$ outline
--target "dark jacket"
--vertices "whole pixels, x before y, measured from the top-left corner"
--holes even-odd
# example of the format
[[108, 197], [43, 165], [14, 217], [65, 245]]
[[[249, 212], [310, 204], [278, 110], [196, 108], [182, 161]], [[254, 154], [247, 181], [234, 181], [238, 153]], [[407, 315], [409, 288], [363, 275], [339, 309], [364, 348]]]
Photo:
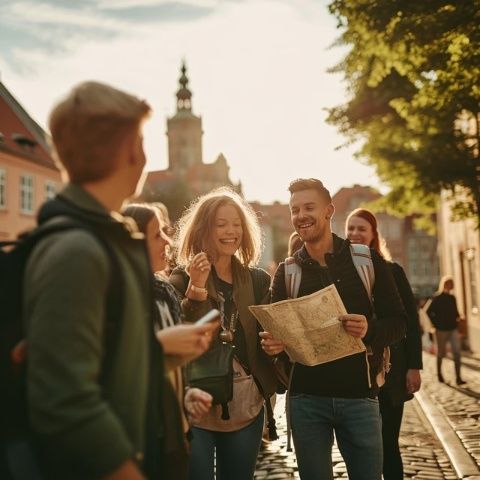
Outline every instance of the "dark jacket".
[[[97, 239], [84, 230], [71, 230], [51, 235], [40, 241], [32, 253], [27, 266], [24, 284], [24, 306], [28, 348], [27, 392], [32, 426], [40, 436], [46, 453], [51, 452], [53, 460], [51, 478], [99, 478], [113, 471], [128, 459], [136, 459], [141, 465], [147, 448], [147, 425], [152, 420], [149, 416], [153, 346], [151, 273], [143, 237], [120, 215], [114, 217], [82, 188], [69, 184], [61, 194], [70, 202], [66, 213], [74, 213], [100, 232], [114, 253], [123, 272], [123, 318], [119, 320], [115, 352], [107, 376], [101, 381], [103, 360], [105, 354], [106, 302], [112, 271], [108, 255]], [[51, 214], [47, 203], [40, 213], [40, 222]]]
[[459, 315], [455, 297], [454, 295], [443, 292], [442, 293], [434, 295], [430, 305], [427, 310], [427, 313], [436, 329], [440, 331], [451, 331], [456, 329], [458, 324], [457, 322]]
[[381, 399], [397, 405], [413, 398], [412, 394], [407, 393], [406, 388], [406, 374], [408, 369], [422, 369], [422, 354], [421, 333], [416, 302], [410, 285], [403, 269], [400, 265], [394, 262], [388, 262], [391, 271], [407, 315], [406, 332], [406, 337], [402, 340], [390, 346], [391, 358], [391, 368], [386, 377], [386, 383], [381, 389], [380, 395]]
[[[183, 412], [184, 392], [183, 370], [178, 366], [178, 359], [165, 354], [164, 361], [165, 369], [160, 388], [162, 393], [158, 403], [160, 410], [158, 415], [159, 419], [158, 435], [160, 440], [162, 456], [159, 460], [159, 465], [163, 480], [179, 480], [187, 478], [188, 454], [188, 447], [186, 435], [188, 428], [188, 423]], [[155, 329], [163, 329], [182, 323], [181, 308], [175, 291], [170, 283], [159, 275], [154, 275], [154, 298], [157, 305], [155, 312]]]
[[[405, 313], [392, 276], [385, 261], [373, 249], [371, 253], [375, 272], [375, 284], [373, 290], [375, 310], [374, 314], [369, 297], [354, 265], [350, 250], [350, 242], [333, 235], [333, 252], [325, 255], [327, 269], [311, 258], [304, 246], [294, 254], [295, 261], [302, 267], [302, 276], [298, 296], [304, 296], [315, 292], [333, 283], [336, 287], [348, 313], [364, 314], [368, 321], [368, 330], [364, 342], [373, 352], [368, 358], [370, 371], [368, 371], [365, 353], [357, 354], [314, 367], [296, 364], [291, 387], [292, 393], [306, 393], [330, 397], [361, 398], [378, 395], [378, 388], [375, 382], [376, 375], [380, 370], [384, 347], [399, 341], [405, 334]], [[285, 266], [282, 262], [276, 271], [272, 286], [272, 301], [276, 302], [287, 298], [285, 283]]]

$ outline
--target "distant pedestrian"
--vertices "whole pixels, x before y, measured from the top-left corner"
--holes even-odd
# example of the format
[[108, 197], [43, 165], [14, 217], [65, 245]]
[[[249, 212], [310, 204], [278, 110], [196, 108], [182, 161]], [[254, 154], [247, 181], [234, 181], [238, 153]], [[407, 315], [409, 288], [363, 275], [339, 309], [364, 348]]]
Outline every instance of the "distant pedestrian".
[[460, 319], [455, 296], [451, 293], [454, 287], [454, 282], [451, 276], [443, 276], [440, 281], [438, 290], [427, 309], [427, 313], [431, 320], [436, 330], [435, 335], [437, 347], [437, 373], [438, 381], [442, 383], [445, 381], [442, 372], [442, 361], [445, 356], [447, 344], [449, 344], [453, 355], [456, 379], [456, 384], [461, 385], [466, 383], [461, 376], [460, 344], [459, 339], [459, 335], [457, 330]]
[[368, 245], [387, 260], [407, 315], [406, 332], [406, 337], [390, 347], [391, 357], [391, 368], [386, 377], [386, 382], [380, 390], [379, 397], [380, 411], [382, 416], [383, 464], [383, 480], [403, 480], [403, 466], [398, 442], [403, 414], [404, 402], [413, 398], [413, 393], [419, 390], [421, 384], [422, 354], [421, 335], [416, 302], [410, 285], [403, 269], [399, 264], [392, 261], [384, 239], [379, 235], [377, 220], [374, 214], [366, 209], [359, 208], [350, 213], [347, 218], [345, 228], [347, 238], [353, 243]]

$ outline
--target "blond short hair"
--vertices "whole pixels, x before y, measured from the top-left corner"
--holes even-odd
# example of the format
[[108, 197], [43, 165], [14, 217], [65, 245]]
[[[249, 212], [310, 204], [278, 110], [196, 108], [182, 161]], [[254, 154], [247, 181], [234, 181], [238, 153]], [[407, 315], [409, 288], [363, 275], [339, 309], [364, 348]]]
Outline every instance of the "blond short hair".
[[71, 182], [80, 184], [87, 182], [101, 180], [106, 177], [114, 170], [119, 149], [127, 138], [137, 132], [141, 124], [147, 117], [151, 110], [150, 106], [144, 101], [134, 96], [102, 83], [89, 81], [78, 85], [61, 101], [54, 107], [50, 115], [49, 124], [57, 161], [66, 171]]
[[211, 247], [211, 234], [217, 212], [220, 207], [227, 205], [235, 206], [241, 220], [243, 233], [241, 245], [235, 255], [245, 267], [257, 265], [262, 249], [262, 235], [256, 214], [248, 203], [239, 195], [229, 188], [221, 187], [195, 200], [178, 222], [176, 241], [177, 263], [182, 266], [186, 266], [198, 252], [206, 252], [212, 261], [215, 261], [215, 253]]

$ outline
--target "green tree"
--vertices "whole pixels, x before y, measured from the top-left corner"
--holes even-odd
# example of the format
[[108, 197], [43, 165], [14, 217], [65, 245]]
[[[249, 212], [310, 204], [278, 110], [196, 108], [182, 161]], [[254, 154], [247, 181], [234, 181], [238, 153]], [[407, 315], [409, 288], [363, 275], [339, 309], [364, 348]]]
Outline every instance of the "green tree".
[[475, 216], [480, 224], [480, 158], [479, 154], [480, 86], [480, 2], [476, 0], [430, 0], [426, 2], [407, 0], [335, 0], [329, 6], [331, 13], [335, 15], [343, 32], [337, 43], [352, 46], [343, 61], [331, 70], [344, 73], [350, 97], [348, 102], [330, 110], [329, 121], [337, 126], [350, 142], [362, 141], [358, 156], [375, 167], [380, 179], [390, 187], [390, 192], [383, 201], [383, 206], [394, 212], [405, 214], [421, 211], [430, 212], [434, 210], [438, 193], [443, 189], [450, 191], [455, 201], [455, 211], [460, 217]]

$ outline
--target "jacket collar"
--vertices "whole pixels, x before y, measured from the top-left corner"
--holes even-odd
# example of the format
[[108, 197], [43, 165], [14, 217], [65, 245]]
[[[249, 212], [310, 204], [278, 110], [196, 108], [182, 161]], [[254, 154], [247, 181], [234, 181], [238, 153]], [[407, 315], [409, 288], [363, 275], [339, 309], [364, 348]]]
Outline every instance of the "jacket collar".
[[[350, 242], [348, 239], [343, 239], [332, 232], [333, 242], [333, 253], [327, 253], [325, 256], [327, 257], [332, 255], [335, 256], [341, 254], [344, 250], [349, 248]], [[312, 264], [312, 262], [315, 262], [309, 254], [304, 244], [301, 249], [294, 253], [294, 257], [297, 264], [301, 265]]]
[[125, 217], [119, 213], [115, 212], [110, 212], [95, 198], [80, 186], [70, 183], [53, 199], [46, 202], [41, 208], [38, 214], [38, 223], [41, 224], [53, 217], [62, 215], [71, 216], [88, 222], [94, 224], [110, 225], [114, 228], [120, 227], [127, 231], [133, 238], [139, 239], [143, 239], [144, 235], [138, 231], [136, 224], [131, 218]]

